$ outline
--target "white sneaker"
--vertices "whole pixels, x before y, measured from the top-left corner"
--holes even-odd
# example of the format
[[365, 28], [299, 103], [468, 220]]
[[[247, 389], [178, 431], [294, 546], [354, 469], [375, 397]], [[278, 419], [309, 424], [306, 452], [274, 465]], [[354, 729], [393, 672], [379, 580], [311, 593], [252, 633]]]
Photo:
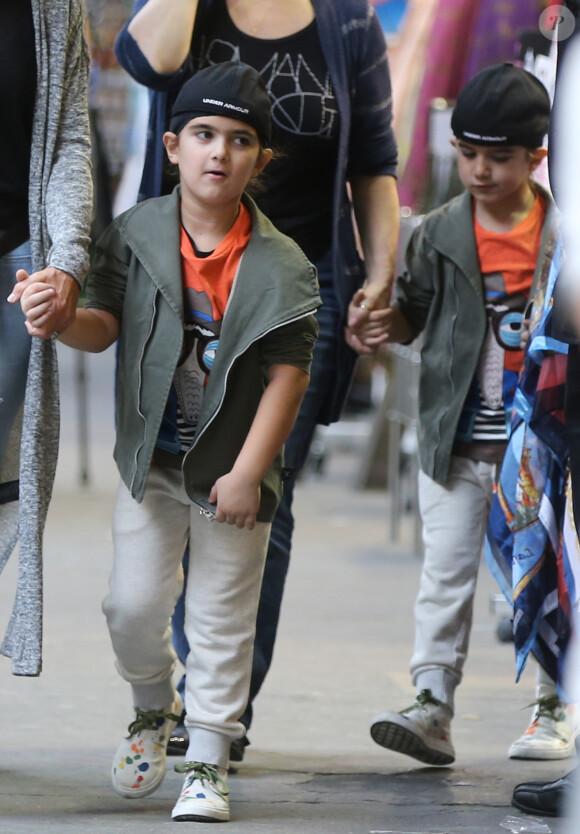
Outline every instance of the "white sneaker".
[[418, 694], [415, 703], [410, 707], [400, 712], [386, 712], [376, 716], [371, 726], [371, 736], [376, 743], [388, 749], [408, 755], [424, 763], [439, 766], [449, 765], [455, 761], [455, 752], [451, 741], [450, 726], [452, 715], [451, 710], [444, 704], [433, 697], [430, 689], [425, 689]]
[[533, 704], [534, 708], [530, 725], [523, 735], [510, 746], [508, 753], [509, 758], [524, 759], [549, 760], [566, 759], [575, 753], [575, 740], [579, 730], [575, 705], [565, 705], [556, 694], [546, 697], [541, 697]]
[[142, 798], [151, 794], [159, 787], [165, 776], [166, 770], [166, 756], [167, 746], [170, 736], [180, 719], [183, 707], [181, 697], [177, 693], [174, 704], [163, 710], [143, 710], [136, 708], [136, 718], [128, 727], [128, 735], [123, 739], [114, 756], [111, 774], [113, 788], [120, 795], [127, 798]]
[[175, 767], [175, 771], [185, 773], [184, 781], [180, 796], [172, 811], [172, 820], [179, 821], [229, 821], [229, 803], [227, 781], [227, 770], [199, 762], [186, 762]]

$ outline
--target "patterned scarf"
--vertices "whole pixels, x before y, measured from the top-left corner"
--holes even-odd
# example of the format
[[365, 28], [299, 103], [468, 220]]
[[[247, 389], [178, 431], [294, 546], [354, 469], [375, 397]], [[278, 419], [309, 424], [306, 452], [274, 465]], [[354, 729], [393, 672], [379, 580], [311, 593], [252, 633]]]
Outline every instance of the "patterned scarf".
[[564, 416], [564, 397], [568, 346], [551, 335], [553, 292], [563, 259], [561, 238], [554, 232], [547, 246], [539, 282], [535, 292], [528, 344], [515, 398], [512, 430], [492, 505], [486, 538], [485, 553], [489, 567], [514, 610], [513, 626], [516, 660], [516, 681], [520, 678], [530, 651], [552, 679], [561, 687], [564, 659], [572, 628], [572, 609], [576, 596], [574, 576], [580, 562], [578, 540], [573, 522]]

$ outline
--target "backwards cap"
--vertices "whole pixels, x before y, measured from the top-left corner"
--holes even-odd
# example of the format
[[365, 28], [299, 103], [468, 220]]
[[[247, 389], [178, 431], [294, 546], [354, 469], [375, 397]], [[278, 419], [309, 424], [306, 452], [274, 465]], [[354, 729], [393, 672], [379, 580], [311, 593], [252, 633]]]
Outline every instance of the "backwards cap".
[[222, 62], [208, 67], [198, 72], [183, 85], [172, 107], [169, 130], [177, 135], [191, 119], [205, 115], [214, 115], [223, 116], [245, 122], [254, 128], [263, 147], [268, 147], [271, 139], [271, 122], [270, 111], [271, 103], [262, 78], [252, 67], [240, 62]]
[[530, 148], [540, 147], [548, 130], [550, 110], [550, 99], [542, 82], [530, 73], [510, 63], [504, 63], [486, 68], [470, 80], [460, 92], [451, 118], [451, 128], [456, 137], [470, 143], [484, 145], [518, 145]]

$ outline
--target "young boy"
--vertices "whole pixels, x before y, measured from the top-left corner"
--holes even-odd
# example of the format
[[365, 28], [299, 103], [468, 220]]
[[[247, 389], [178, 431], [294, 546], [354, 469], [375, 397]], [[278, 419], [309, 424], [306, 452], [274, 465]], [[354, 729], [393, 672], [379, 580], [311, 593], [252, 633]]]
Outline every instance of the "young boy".
[[[169, 622], [183, 582], [181, 563], [188, 538], [191, 550], [186, 597], [186, 634], [191, 648], [187, 662], [186, 721], [189, 733], [183, 789], [171, 815], [174, 820], [228, 820], [227, 772], [230, 743], [244, 732], [238, 719], [247, 701], [257, 607], [270, 525], [281, 492], [282, 446], [292, 426], [306, 385], [317, 328], [314, 313], [320, 304], [315, 271], [296, 244], [276, 230], [243, 192], [250, 179], [261, 172], [270, 158], [270, 99], [259, 74], [242, 63], [221, 63], [199, 72], [183, 86], [173, 106], [169, 131], [163, 136], [168, 158], [179, 167], [180, 184], [172, 195], [142, 202], [117, 219], [102, 238], [87, 283], [87, 304], [60, 340], [80, 350], [102, 351], [120, 336], [115, 457], [122, 477], [113, 520], [115, 554], [109, 593], [104, 606], [119, 671], [132, 686], [135, 717], [113, 760], [112, 779], [116, 792], [128, 798], [148, 796], [160, 785], [166, 770], [166, 744], [183, 708], [172, 679], [175, 660]], [[22, 302], [32, 334], [51, 304], [52, 290], [41, 285], [25, 291]]]
[[[522, 322], [541, 252], [546, 246], [554, 212], [549, 196], [529, 178], [547, 153], [541, 146], [548, 129], [550, 102], [545, 88], [534, 76], [508, 63], [484, 69], [466, 85], [459, 96], [451, 119], [460, 177], [467, 191], [428, 215], [412, 237], [406, 256], [407, 271], [397, 281], [394, 306], [379, 320], [379, 313], [372, 313], [376, 327], [384, 327], [387, 341], [407, 343], [423, 332], [420, 390], [419, 452], [420, 456], [419, 495], [425, 553], [415, 613], [415, 648], [410, 667], [417, 694], [415, 704], [401, 712], [386, 712], [375, 717], [370, 734], [378, 744], [432, 765], [448, 765], [456, 759], [449, 729], [454, 711], [454, 691], [461, 680], [470, 634], [476, 581], [496, 472], [506, 446], [513, 395], [522, 358], [521, 341]], [[549, 726], [559, 732], [557, 709]]]

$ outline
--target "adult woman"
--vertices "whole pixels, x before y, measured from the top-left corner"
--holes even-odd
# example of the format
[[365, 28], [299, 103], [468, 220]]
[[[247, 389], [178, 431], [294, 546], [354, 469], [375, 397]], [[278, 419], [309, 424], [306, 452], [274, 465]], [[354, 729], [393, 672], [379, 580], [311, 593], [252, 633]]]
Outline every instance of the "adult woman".
[[[42, 533], [52, 487], [58, 446], [58, 387], [55, 348], [48, 339], [52, 331], [63, 328], [73, 318], [82, 279], [87, 268], [92, 199], [87, 93], [89, 60], [84, 35], [85, 24], [81, 0], [5, 0], [0, 9], [0, 108], [3, 126], [0, 159], [0, 397], [0, 571], [20, 538], [20, 572], [14, 612], [0, 651], [12, 658], [14, 674], [38, 675], [41, 665], [42, 580], [41, 573], [41, 549]], [[35, 271], [35, 279], [48, 282], [56, 289], [54, 314], [30, 337], [17, 301], [28, 284], [26, 274]], [[24, 403], [22, 431], [16, 416]], [[16, 270], [21, 282], [14, 287]]]
[[[117, 57], [133, 78], [152, 89], [150, 131], [141, 192], [142, 198], [161, 193], [167, 187], [162, 170], [161, 136], [167, 125], [167, 110], [184, 80], [197, 69], [225, 60], [240, 60], [260, 70], [272, 101], [273, 144], [282, 154], [271, 164], [264, 192], [257, 197], [258, 204], [280, 230], [294, 238], [317, 267], [324, 304], [318, 315], [320, 334], [313, 360], [311, 379], [297, 422], [286, 445], [286, 465], [292, 469], [273, 525], [259, 610], [249, 708], [241, 720], [249, 727], [252, 702], [270, 665], [294, 527], [291, 507], [295, 474], [303, 464], [317, 423], [338, 420], [357, 356], [353, 349], [370, 353], [356, 332], [372, 310], [384, 309], [389, 301], [398, 231], [398, 200], [394, 177], [396, 167], [396, 145], [391, 129], [390, 81], [383, 33], [372, 8], [365, 0], [137, 0], [130, 20], [117, 39]], [[365, 292], [355, 295], [365, 278], [365, 271], [356, 250], [350, 203], [347, 196], [348, 179], [366, 265]], [[348, 314], [351, 325], [346, 343], [343, 334]]]

